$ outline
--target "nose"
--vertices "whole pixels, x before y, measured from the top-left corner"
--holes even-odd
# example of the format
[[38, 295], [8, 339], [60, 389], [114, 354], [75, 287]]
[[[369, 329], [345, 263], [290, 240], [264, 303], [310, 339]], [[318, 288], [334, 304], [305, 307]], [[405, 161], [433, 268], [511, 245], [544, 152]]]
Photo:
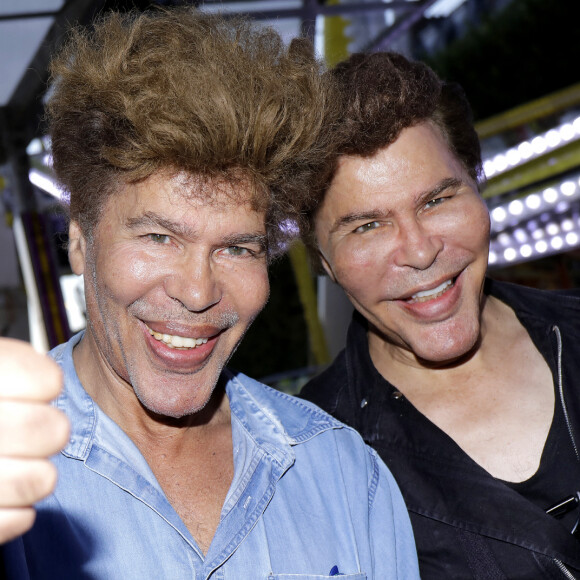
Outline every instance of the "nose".
[[203, 255], [187, 256], [177, 264], [167, 276], [165, 282], [166, 293], [172, 298], [182, 303], [185, 308], [192, 312], [201, 312], [210, 308], [219, 302], [222, 297], [221, 286], [216, 273], [209, 257]]
[[433, 264], [443, 247], [443, 242], [440, 236], [435, 233], [429, 231], [420, 223], [415, 218], [398, 224], [397, 246], [394, 255], [395, 264], [402, 267], [410, 267], [419, 270], [426, 270]]

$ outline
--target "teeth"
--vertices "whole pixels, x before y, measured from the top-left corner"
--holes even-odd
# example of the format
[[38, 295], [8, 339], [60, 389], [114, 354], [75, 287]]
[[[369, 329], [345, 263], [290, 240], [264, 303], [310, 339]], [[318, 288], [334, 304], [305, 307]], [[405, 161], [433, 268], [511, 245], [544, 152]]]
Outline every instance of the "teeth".
[[164, 343], [171, 348], [186, 349], [192, 349], [202, 344], [206, 344], [209, 338], [192, 338], [155, 332], [148, 327], [148, 331], [155, 339]]
[[412, 296], [408, 301], [412, 303], [419, 302], [424, 302], [438, 297], [444, 293], [448, 288], [452, 286], [453, 282], [452, 280], [447, 280], [437, 287], [433, 289], [429, 290], [423, 291], [418, 292]]

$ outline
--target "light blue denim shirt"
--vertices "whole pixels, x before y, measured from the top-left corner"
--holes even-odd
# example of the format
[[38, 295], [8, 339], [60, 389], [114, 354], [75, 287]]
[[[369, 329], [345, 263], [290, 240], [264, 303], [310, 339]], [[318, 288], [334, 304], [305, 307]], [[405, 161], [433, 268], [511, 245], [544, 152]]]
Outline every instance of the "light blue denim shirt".
[[318, 580], [340, 574], [344, 579], [419, 579], [412, 529], [402, 498], [389, 471], [371, 449], [365, 446], [359, 435], [308, 403], [273, 390], [243, 375], [228, 373], [227, 393], [231, 409], [234, 460], [234, 476], [214, 539], [205, 557], [169, 502], [145, 460], [128, 436], [96, 405], [81, 386], [72, 361], [72, 350], [80, 335], [50, 353], [63, 367], [66, 388], [56, 403], [72, 420], [71, 442], [55, 460], [60, 476], [55, 493], [39, 505], [36, 524], [28, 534], [4, 547], [10, 580], [45, 579], [72, 580], [145, 580], [219, 580]]

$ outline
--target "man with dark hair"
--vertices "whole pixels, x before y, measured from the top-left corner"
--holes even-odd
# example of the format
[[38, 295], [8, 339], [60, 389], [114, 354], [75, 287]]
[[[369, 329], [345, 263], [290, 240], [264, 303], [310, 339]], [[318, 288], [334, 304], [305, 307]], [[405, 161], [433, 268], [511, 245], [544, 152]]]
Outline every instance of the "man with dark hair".
[[245, 580], [343, 576], [353, 578], [418, 578], [411, 527], [400, 493], [386, 467], [354, 431], [312, 406], [223, 368], [268, 296], [267, 260], [278, 248], [284, 231], [279, 224], [297, 210], [293, 205], [315, 185], [328, 143], [324, 121], [331, 95], [309, 46], [299, 41], [286, 48], [274, 32], [183, 8], [123, 16], [113, 13], [96, 24], [93, 32], [77, 31], [53, 64], [54, 89], [48, 108], [55, 173], [70, 196], [69, 256], [73, 272], [84, 275], [88, 329], [50, 353], [64, 371], [65, 390], [55, 403], [71, 419], [71, 438], [55, 461], [60, 477], [54, 494], [37, 506], [37, 521], [31, 531], [4, 548], [9, 578], [227, 579]]
[[304, 207], [309, 222], [303, 225], [305, 238], [321, 269], [342, 287], [356, 309], [345, 348], [330, 367], [306, 386], [301, 394], [357, 429], [380, 454], [395, 475], [411, 514], [423, 580], [580, 578], [580, 544], [571, 532], [577, 528], [580, 473], [577, 432], [580, 424], [580, 400], [574, 390], [580, 371], [580, 359], [575, 352], [580, 338], [580, 302], [578, 294], [554, 294], [496, 282], [486, 278], [490, 217], [477, 189], [481, 153], [466, 99], [459, 88], [442, 82], [428, 66], [393, 53], [355, 55], [331, 71], [344, 96], [342, 119], [336, 130], [339, 141], [338, 159], [328, 167], [328, 187]]

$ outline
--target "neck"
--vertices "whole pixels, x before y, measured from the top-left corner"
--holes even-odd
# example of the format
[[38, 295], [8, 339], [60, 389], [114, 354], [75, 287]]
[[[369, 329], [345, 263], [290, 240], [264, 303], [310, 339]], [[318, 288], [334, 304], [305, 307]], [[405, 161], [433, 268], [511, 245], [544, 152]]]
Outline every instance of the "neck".
[[497, 348], [503, 348], [503, 339], [511, 327], [519, 324], [512, 310], [494, 297], [487, 297], [483, 304], [479, 335], [475, 343], [461, 355], [452, 359], [440, 361], [425, 360], [417, 356], [410, 350], [387, 340], [382, 336], [369, 329], [368, 335], [369, 349], [372, 361], [377, 369], [387, 380], [401, 389], [412, 388], [413, 384], [421, 385], [429, 381], [431, 391], [441, 382], [447, 388], [453, 377], [483, 369], [494, 364]]

